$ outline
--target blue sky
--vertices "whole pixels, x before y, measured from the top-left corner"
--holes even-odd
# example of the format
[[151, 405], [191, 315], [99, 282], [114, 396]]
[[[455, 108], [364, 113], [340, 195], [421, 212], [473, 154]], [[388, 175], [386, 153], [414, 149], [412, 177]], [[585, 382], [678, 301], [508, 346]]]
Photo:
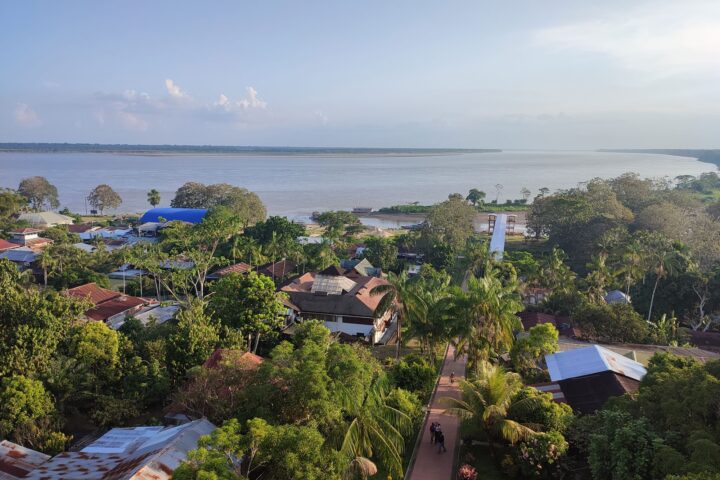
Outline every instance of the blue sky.
[[186, 2], [171, 1], [44, 1], [0, 2], [0, 141], [331, 146], [554, 148], [643, 147], [716, 147], [720, 144], [720, 3], [714, 0], [652, 1], [460, 1], [236, 1]]

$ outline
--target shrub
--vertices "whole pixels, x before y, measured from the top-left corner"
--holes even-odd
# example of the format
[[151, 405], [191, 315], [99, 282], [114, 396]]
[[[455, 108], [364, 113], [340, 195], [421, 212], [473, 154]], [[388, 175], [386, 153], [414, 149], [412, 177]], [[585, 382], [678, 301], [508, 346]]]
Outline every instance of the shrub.
[[413, 355], [409, 355], [397, 363], [391, 370], [391, 377], [396, 386], [417, 394], [424, 400], [431, 394], [437, 375], [436, 369], [432, 366], [423, 358]]

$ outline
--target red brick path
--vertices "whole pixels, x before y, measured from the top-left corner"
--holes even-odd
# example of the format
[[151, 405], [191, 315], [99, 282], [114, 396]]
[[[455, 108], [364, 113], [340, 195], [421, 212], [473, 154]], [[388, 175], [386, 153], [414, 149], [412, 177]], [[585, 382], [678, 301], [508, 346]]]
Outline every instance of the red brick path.
[[[454, 361], [454, 348], [450, 345], [444, 360], [439, 384], [431, 400], [430, 413], [423, 428], [422, 440], [418, 446], [415, 462], [408, 478], [410, 480], [454, 480], [456, 475], [453, 471], [454, 453], [458, 441], [459, 421], [456, 417], [443, 414], [446, 407], [438, 401], [443, 397], [460, 397], [457, 380], [465, 377], [466, 357], [463, 356]], [[431, 444], [429, 428], [432, 422], [439, 422], [444, 433], [447, 452], [439, 454], [436, 445]], [[455, 374], [456, 380], [454, 384], [450, 384], [450, 375], [453, 371]]]

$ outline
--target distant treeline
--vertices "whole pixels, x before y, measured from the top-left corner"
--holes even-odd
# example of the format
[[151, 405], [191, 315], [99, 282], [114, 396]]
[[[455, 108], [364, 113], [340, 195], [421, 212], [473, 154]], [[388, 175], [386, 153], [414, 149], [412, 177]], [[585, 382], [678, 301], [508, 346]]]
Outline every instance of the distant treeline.
[[720, 149], [646, 149], [601, 149], [602, 152], [627, 153], [641, 153], [660, 154], [677, 156], [692, 157], [697, 159], [702, 162], [711, 163], [720, 166]]
[[161, 154], [165, 153], [192, 154], [244, 154], [251, 153], [274, 154], [403, 154], [407, 155], [418, 154], [472, 153], [500, 152], [500, 149], [408, 148], [342, 148], [310, 147], [275, 147], [253, 146], [224, 146], [202, 145], [143, 145], [109, 144], [67, 143], [0, 143], [0, 151], [9, 152], [94, 153]]

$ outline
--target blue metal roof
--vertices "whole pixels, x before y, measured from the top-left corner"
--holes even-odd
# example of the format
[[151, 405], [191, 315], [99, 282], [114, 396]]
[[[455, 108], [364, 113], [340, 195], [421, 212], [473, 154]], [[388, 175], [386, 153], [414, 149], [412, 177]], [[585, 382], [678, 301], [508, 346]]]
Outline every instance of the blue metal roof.
[[140, 218], [140, 222], [144, 223], [149, 222], [159, 222], [161, 217], [166, 221], [182, 221], [196, 224], [202, 221], [207, 212], [207, 209], [174, 208], [154, 208], [149, 210]]

